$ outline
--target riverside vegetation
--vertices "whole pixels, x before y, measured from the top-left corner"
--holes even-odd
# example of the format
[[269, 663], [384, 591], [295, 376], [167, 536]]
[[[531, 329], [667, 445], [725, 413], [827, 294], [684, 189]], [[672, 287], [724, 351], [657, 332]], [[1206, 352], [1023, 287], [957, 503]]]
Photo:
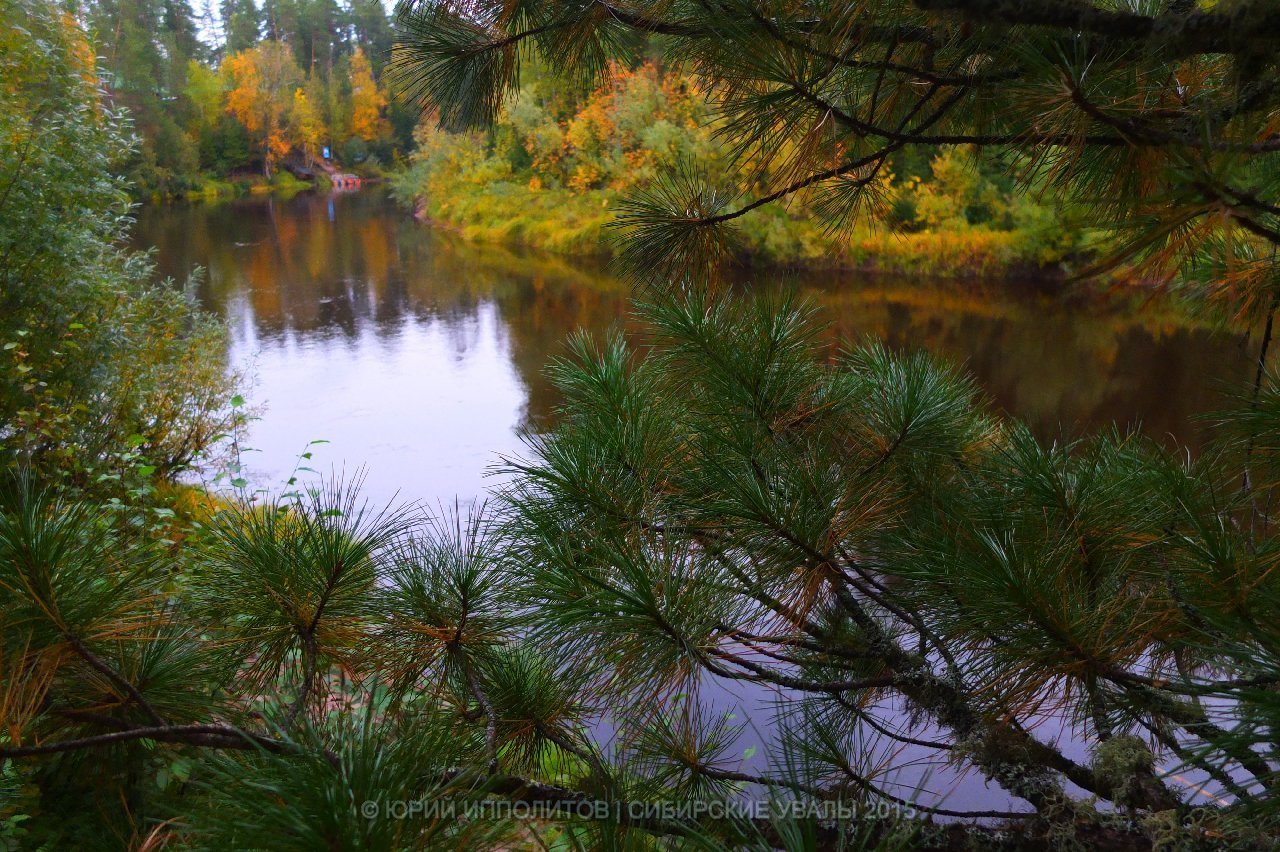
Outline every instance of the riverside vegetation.
[[[791, 142], [743, 157], [718, 121], [704, 82], [696, 75], [647, 56], [633, 65], [609, 64], [598, 86], [588, 92], [533, 61], [526, 67], [517, 92], [485, 131], [453, 132], [428, 119], [418, 128], [408, 170], [395, 176], [396, 193], [422, 217], [481, 241], [518, 243], [568, 254], [608, 254], [613, 249], [609, 234], [628, 195], [652, 189], [664, 170], [692, 168], [720, 183], [720, 191], [748, 202], [768, 193], [770, 184], [787, 173]], [[734, 253], [741, 262], [810, 267], [851, 267], [896, 273], [988, 277], [1078, 263], [1092, 241], [1080, 209], [1035, 200], [1035, 192], [1014, 191], [1013, 165], [960, 144], [932, 152], [909, 150], [897, 153], [875, 179], [874, 193], [853, 228], [824, 214], [820, 197], [801, 198], [761, 209], [743, 221]]]
[[[0, 506], [0, 838], [15, 848], [404, 849], [452, 848], [945, 849], [1270, 849], [1280, 836], [1276, 785], [1280, 624], [1273, 503], [1280, 493], [1280, 385], [1268, 368], [1280, 227], [1278, 18], [1271, 3], [1123, 5], [1051, 0], [881, 0], [852, 4], [478, 2], [405, 6], [396, 63], [404, 85], [452, 128], [490, 127], [517, 86], [521, 49], [596, 81], [613, 60], [633, 69], [646, 34], [663, 34], [667, 59], [692, 64], [739, 148], [725, 170], [660, 172], [619, 202], [620, 260], [647, 288], [640, 339], [575, 337], [548, 369], [562, 396], [556, 427], [530, 438], [526, 459], [504, 462], [513, 478], [485, 516], [424, 518], [415, 510], [366, 508], [351, 481], [250, 502], [169, 504], [174, 473], [237, 420], [208, 326], [173, 291], [143, 288], [147, 263], [115, 248], [123, 196], [107, 153], [119, 150], [118, 116], [101, 101], [78, 21], [43, 0], [1, 0], [5, 63], [0, 66], [0, 239], [4, 333], [4, 477]], [[789, 297], [733, 297], [718, 283], [752, 213], [811, 190], [812, 215], [838, 222], [867, 208], [895, 154], [958, 143], [1021, 156], [1031, 188], [1083, 204], [1108, 238], [1103, 262], [1198, 287], [1259, 327], [1257, 376], [1198, 455], [1113, 430], [1073, 443], [1046, 444], [989, 407], [962, 371], [870, 343], [834, 353], [813, 310]], [[991, 807], [960, 807], [891, 785], [904, 745], [995, 791]], [[701, 689], [718, 681], [751, 684], [777, 695], [775, 723], [755, 765], [737, 749], [740, 724]], [[790, 813], [710, 820], [707, 806], [744, 796], [864, 808], [878, 818], [836, 822]], [[395, 817], [397, 801], [463, 804], [501, 800], [565, 808], [540, 820]], [[786, 156], [755, 199], [735, 191], [764, 149]], [[1064, 749], [1057, 728], [1084, 747]]]

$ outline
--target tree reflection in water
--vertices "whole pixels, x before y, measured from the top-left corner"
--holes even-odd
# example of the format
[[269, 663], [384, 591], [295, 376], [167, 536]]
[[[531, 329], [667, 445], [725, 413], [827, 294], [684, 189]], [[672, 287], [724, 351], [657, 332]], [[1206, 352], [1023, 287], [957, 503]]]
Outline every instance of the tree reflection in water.
[[[474, 499], [495, 482], [484, 474], [500, 455], [520, 453], [519, 429], [549, 423], [557, 400], [541, 371], [575, 328], [598, 332], [627, 320], [628, 289], [598, 261], [573, 261], [466, 243], [457, 236], [418, 224], [376, 189], [358, 193], [142, 208], [135, 237], [138, 246], [155, 246], [161, 274], [183, 281], [195, 265], [207, 271], [195, 288], [202, 303], [229, 318], [233, 361], [254, 369], [250, 400], [266, 407], [247, 442], [261, 452], [247, 458], [256, 485], [280, 484], [309, 439], [332, 442], [315, 454], [318, 468], [367, 466], [369, 495], [449, 502]], [[1152, 436], [1174, 436], [1194, 448], [1204, 426], [1195, 416], [1219, 405], [1224, 388], [1249, 376], [1248, 356], [1240, 337], [1161, 299], [1083, 294], [1041, 284], [869, 280], [852, 273], [790, 274], [764, 271], [741, 275], [743, 287], [794, 286], [826, 307], [832, 343], [875, 335], [897, 349], [924, 348], [968, 364], [997, 405], [1025, 419], [1041, 437], [1071, 435], [1110, 424], [1143, 423]]]

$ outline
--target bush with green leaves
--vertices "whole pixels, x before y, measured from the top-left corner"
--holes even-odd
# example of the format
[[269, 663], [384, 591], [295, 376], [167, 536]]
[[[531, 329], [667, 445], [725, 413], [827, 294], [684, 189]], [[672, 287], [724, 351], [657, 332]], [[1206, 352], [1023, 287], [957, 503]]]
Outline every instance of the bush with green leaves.
[[153, 476], [173, 477], [200, 456], [230, 424], [229, 386], [222, 325], [196, 309], [188, 294], [169, 282], [153, 283], [153, 267], [146, 256], [122, 248], [130, 209], [122, 182], [111, 176], [113, 168], [132, 151], [123, 117], [106, 106], [97, 90], [92, 52], [75, 19], [38, 0], [6, 0], [0, 8], [0, 44], [6, 61], [0, 67], [0, 467], [27, 466], [43, 477], [85, 487]]

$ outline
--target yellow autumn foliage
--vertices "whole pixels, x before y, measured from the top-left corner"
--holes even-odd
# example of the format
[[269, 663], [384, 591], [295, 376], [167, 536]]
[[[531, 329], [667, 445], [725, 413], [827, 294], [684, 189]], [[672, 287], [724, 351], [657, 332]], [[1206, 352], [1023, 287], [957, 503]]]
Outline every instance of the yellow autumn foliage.
[[[397, 181], [397, 191], [431, 219], [460, 230], [472, 239], [518, 243], [564, 252], [608, 254], [616, 207], [627, 196], [654, 184], [669, 167], [693, 163], [704, 178], [745, 203], [786, 181], [797, 143], [789, 142], [774, 150], [746, 152], [733, 168], [730, 147], [720, 139], [701, 84], [692, 76], [667, 72], [651, 61], [630, 69], [615, 65], [599, 86], [577, 100], [567, 96], [552, 75], [533, 73], [489, 134], [449, 134], [425, 122], [416, 135], [417, 149], [410, 170]], [[788, 206], [768, 205], [737, 221], [739, 260], [794, 266], [864, 268], [901, 272], [979, 275], [1060, 263], [1080, 247], [1082, 228], [1065, 225], [1061, 213], [1012, 192], [1007, 179], [968, 148], [950, 146], [928, 159], [901, 162], [901, 175], [883, 171], [872, 179], [869, 203], [836, 229], [820, 195], [799, 193]]]

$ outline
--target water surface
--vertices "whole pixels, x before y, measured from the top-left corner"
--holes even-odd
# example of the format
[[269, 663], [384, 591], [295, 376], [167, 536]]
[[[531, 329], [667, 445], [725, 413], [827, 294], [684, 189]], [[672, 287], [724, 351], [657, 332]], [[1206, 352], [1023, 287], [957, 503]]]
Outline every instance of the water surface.
[[[246, 395], [259, 412], [246, 443], [256, 451], [245, 457], [255, 487], [280, 485], [312, 439], [330, 442], [312, 448], [317, 470], [365, 468], [367, 492], [378, 500], [398, 495], [431, 503], [474, 500], [495, 482], [485, 475], [500, 457], [521, 452], [520, 428], [548, 423], [557, 398], [541, 371], [577, 327], [597, 332], [628, 320], [628, 290], [599, 265], [463, 243], [453, 235], [416, 223], [377, 189], [364, 192], [142, 207], [135, 242], [155, 249], [160, 273], [183, 282], [197, 265], [206, 271], [193, 288], [201, 304], [229, 319], [231, 334], [230, 361], [253, 378]], [[1028, 421], [1042, 438], [1073, 435], [1109, 424], [1143, 424], [1150, 433], [1196, 445], [1201, 437], [1195, 415], [1219, 405], [1221, 389], [1248, 377], [1248, 355], [1242, 338], [1189, 318], [1163, 302], [1100, 296], [1026, 283], [1007, 285], [876, 279], [848, 274], [793, 276], [762, 272], [749, 276], [751, 286], [791, 286], [820, 302], [840, 341], [876, 337], [901, 350], [922, 348], [968, 364], [997, 406]]]

